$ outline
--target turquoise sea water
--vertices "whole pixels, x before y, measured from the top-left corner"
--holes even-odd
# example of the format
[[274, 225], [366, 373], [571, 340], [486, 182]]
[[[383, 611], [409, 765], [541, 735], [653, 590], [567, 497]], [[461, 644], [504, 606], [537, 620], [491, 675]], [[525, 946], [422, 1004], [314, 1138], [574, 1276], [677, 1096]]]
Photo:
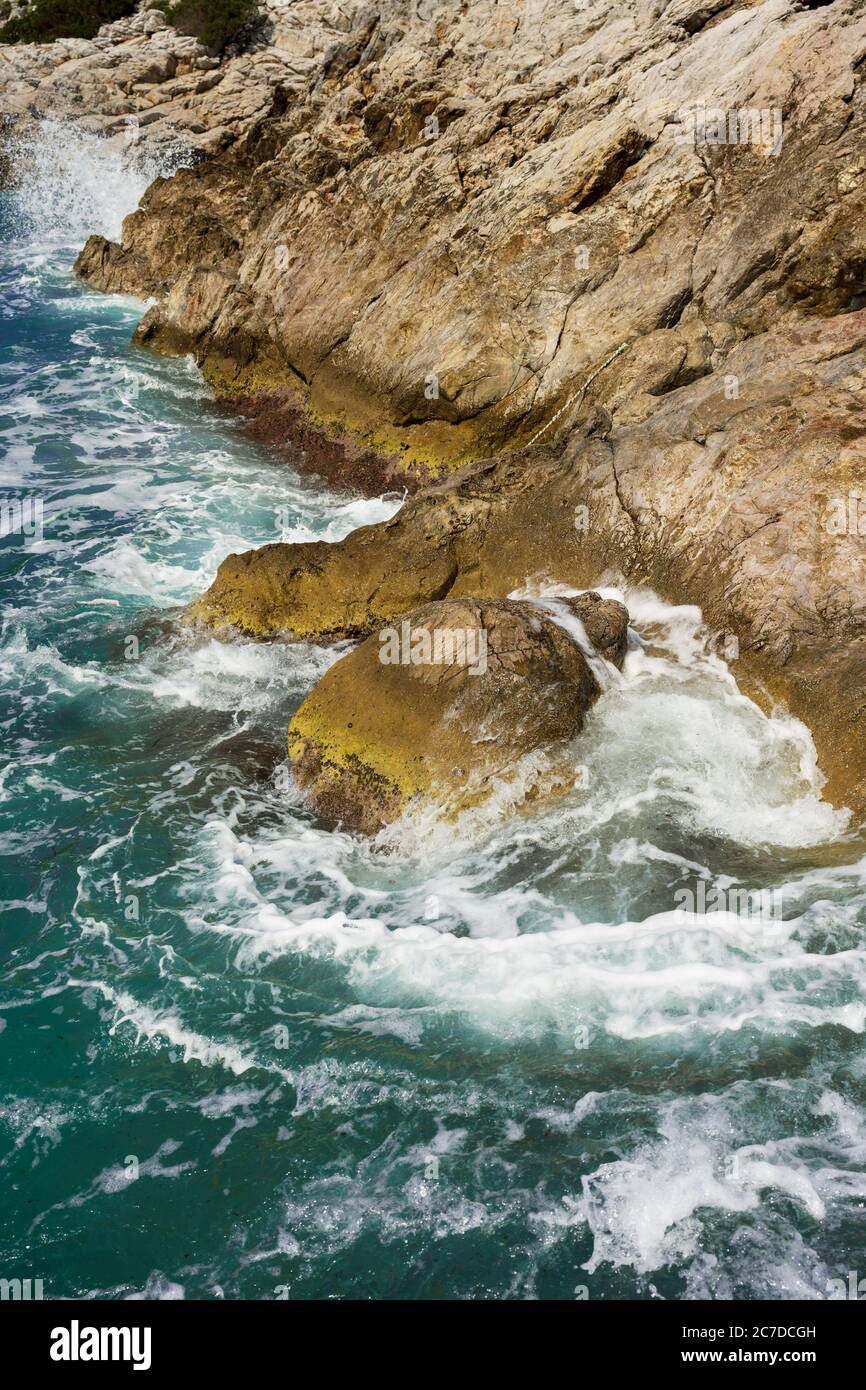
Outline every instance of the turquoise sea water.
[[[809, 733], [783, 714], [768, 720], [740, 694], [695, 611], [626, 591], [635, 630], [624, 679], [612, 681], [573, 751], [578, 785], [569, 797], [525, 813], [500, 802], [450, 828], [416, 815], [374, 845], [326, 831], [304, 807], [283, 762], [288, 717], [340, 649], [218, 642], [175, 621], [227, 553], [283, 537], [336, 539], [398, 505], [340, 495], [258, 450], [216, 412], [193, 365], [138, 353], [128, 343], [142, 304], [95, 294], [71, 279], [70, 264], [89, 230], [115, 234], [149, 176], [99, 146], [52, 132], [34, 153], [34, 178], [3, 206], [0, 269], [0, 496], [43, 499], [43, 535], [0, 539], [3, 615], [0, 643], [0, 835], [3, 983], [0, 1005], [0, 1277], [42, 1278], [46, 1297], [331, 1298], [824, 1298], [851, 1269], [866, 1277], [866, 844], [822, 798]], [[675, 894], [698, 883], [775, 890], [781, 911], [764, 917], [682, 910]]]

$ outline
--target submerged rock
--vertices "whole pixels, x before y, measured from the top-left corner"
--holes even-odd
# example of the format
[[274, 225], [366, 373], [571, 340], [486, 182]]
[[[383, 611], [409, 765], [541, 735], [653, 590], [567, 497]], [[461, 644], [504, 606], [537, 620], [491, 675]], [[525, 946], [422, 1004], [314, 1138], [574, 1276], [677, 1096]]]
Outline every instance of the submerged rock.
[[603, 657], [618, 669], [622, 669], [628, 643], [628, 612], [623, 604], [614, 599], [605, 599], [593, 590], [578, 595], [565, 597], [557, 601], [579, 620], [592, 647]]
[[[371, 834], [395, 819], [412, 802], [432, 800], [452, 813], [477, 802], [521, 776], [520, 758], [577, 734], [600, 687], [580, 646], [544, 609], [529, 602], [464, 599], [427, 604], [370, 637], [331, 667], [296, 713], [289, 726], [289, 755], [298, 783], [327, 822]], [[595, 630], [615, 653], [624, 647], [628, 616], [623, 606], [585, 594], [576, 605], [587, 632]], [[516, 798], [537, 793], [538, 783], [531, 780], [515, 787]]]

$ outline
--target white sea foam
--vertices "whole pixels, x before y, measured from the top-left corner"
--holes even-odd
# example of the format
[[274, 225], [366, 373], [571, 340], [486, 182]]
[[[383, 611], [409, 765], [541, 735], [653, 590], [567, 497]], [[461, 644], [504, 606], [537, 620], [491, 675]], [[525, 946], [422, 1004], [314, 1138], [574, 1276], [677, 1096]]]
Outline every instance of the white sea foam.
[[[786, 1033], [833, 1024], [855, 1033], [864, 1032], [866, 965], [860, 953], [807, 954], [790, 931], [772, 931], [769, 937], [733, 914], [660, 914], [636, 924], [572, 926], [510, 938], [459, 938], [422, 925], [389, 931], [379, 922], [348, 919], [342, 914], [297, 925], [264, 902], [243, 923], [250, 935], [236, 957], [240, 965], [286, 953], [330, 958], [343, 967], [356, 998], [398, 1011], [420, 998], [441, 1008], [459, 1009], [469, 1030], [479, 1028], [499, 1042], [556, 1035], [560, 1047], [587, 1025], [591, 1038], [680, 1038], [683, 1044], [747, 1027], [766, 1033]], [[236, 866], [233, 877], [226, 868], [221, 877], [222, 899], [235, 905], [255, 899], [254, 880]]]
[[[556, 1213], [545, 1213], [541, 1219], [566, 1225], [587, 1223], [594, 1237], [593, 1255], [584, 1268], [591, 1274], [605, 1263], [649, 1272], [671, 1263], [696, 1261], [696, 1279], [705, 1280], [708, 1270], [699, 1257], [707, 1217], [728, 1213], [741, 1220], [758, 1211], [768, 1192], [782, 1194], [814, 1220], [824, 1219], [830, 1207], [857, 1209], [866, 1191], [864, 1173], [850, 1170], [852, 1161], [862, 1166], [866, 1148], [862, 1118], [836, 1093], [824, 1090], [817, 1095], [811, 1083], [763, 1082], [762, 1111], [765, 1131], [783, 1130], [782, 1136], [757, 1142], [737, 1142], [754, 1127], [748, 1108], [755, 1099], [741, 1082], [718, 1095], [674, 1100], [662, 1104], [657, 1121], [658, 1135], [627, 1156], [604, 1164], [582, 1180], [582, 1192]], [[753, 1282], [752, 1296], [767, 1297], [774, 1284], [790, 1297], [827, 1297], [828, 1274], [814, 1254], [802, 1249], [793, 1265], [776, 1250], [769, 1258], [756, 1240], [758, 1259], [743, 1271], [745, 1283]], [[826, 1116], [831, 1122], [815, 1131], [816, 1118]], [[806, 1124], [811, 1132], [797, 1133], [792, 1127]]]
[[[676, 824], [697, 842], [709, 834], [764, 852], [779, 845], [815, 844], [840, 832], [847, 818], [822, 801], [808, 731], [784, 716], [768, 717], [740, 693], [724, 662], [707, 649], [698, 610], [674, 608], [644, 594], [633, 607], [654, 621], [652, 653], [635, 643], [637, 657], [600, 700], [572, 754], [591, 769], [587, 786], [517, 818], [496, 801], [464, 818], [457, 832], [429, 811], [412, 811], [377, 845], [303, 825], [249, 840], [227, 821], [211, 820], [205, 835], [219, 924], [191, 914], [190, 923], [234, 938], [236, 966], [256, 972], [281, 955], [333, 963], [363, 1011], [342, 1021], [408, 1039], [448, 1017], [502, 1045], [551, 1037], [567, 1050], [584, 1028], [599, 1046], [639, 1042], [701, 1048], [704, 1039], [744, 1031], [780, 1036], [833, 1025], [854, 1034], [864, 1031], [866, 960], [858, 949], [814, 952], [809, 941], [824, 909], [812, 905], [819, 886], [833, 897], [855, 884], [858, 901], [864, 901], [866, 874], [852, 865], [769, 882], [783, 894], [784, 914], [746, 917], [731, 911], [688, 912], [674, 905], [674, 886], [690, 878], [713, 879], [704, 860], [656, 845], [660, 825]], [[624, 901], [643, 870], [649, 883], [669, 882], [667, 907], [635, 918], [592, 916], [598, 875], [625, 875]], [[317, 913], [298, 890], [306, 879], [317, 882], [309, 901], [330, 908]]]
[[23, 219], [22, 231], [36, 244], [81, 241], [94, 232], [116, 241], [119, 237], [124, 217], [136, 208], [147, 186], [157, 177], [189, 161], [190, 153], [181, 148], [162, 156], [144, 155], [131, 141], [98, 139], [69, 122], [45, 119], [33, 133], [17, 141], [14, 166], [21, 171], [15, 198]]
[[84, 687], [105, 687], [111, 680], [97, 662], [78, 664], [66, 661], [52, 644], [31, 645], [26, 630], [20, 625], [4, 627], [0, 640], [0, 681], [8, 683], [6, 689], [19, 688], [35, 680], [42, 683], [41, 697], [60, 695], [73, 697]]
[[[784, 712], [767, 715], [739, 690], [726, 661], [715, 651], [698, 607], [669, 604], [647, 589], [599, 588], [603, 596], [617, 598], [629, 608], [632, 635], [621, 678], [606, 680], [606, 692], [590, 714], [579, 748], [589, 768], [587, 807], [602, 817], [627, 810], [635, 794], [655, 799], [669, 791], [679, 808], [674, 812], [707, 833], [727, 835], [734, 842], [794, 847], [818, 844], [843, 833], [851, 817], [824, 801], [814, 742], [805, 724]], [[556, 611], [555, 597], [579, 591], [555, 584], [530, 586], [514, 595], [532, 597]]]
[[173, 1057], [186, 1063], [194, 1061], [206, 1067], [219, 1066], [238, 1076], [256, 1068], [268, 1070], [288, 1081], [293, 1077], [269, 1060], [263, 1063], [233, 1043], [212, 1038], [187, 1027], [172, 1008], [159, 1009], [136, 1000], [128, 991], [116, 989], [102, 980], [71, 980], [70, 984], [83, 990], [96, 990], [115, 1007], [115, 1017], [108, 1032], [111, 1036], [126, 1025], [131, 1025], [136, 1043], [150, 1041], [169, 1048]]

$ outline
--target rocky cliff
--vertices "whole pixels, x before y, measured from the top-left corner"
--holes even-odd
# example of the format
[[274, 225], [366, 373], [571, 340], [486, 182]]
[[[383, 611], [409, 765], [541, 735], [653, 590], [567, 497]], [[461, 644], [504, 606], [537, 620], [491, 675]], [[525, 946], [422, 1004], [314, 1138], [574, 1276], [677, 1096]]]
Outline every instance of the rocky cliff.
[[698, 603], [738, 654], [738, 675], [766, 705], [782, 699], [813, 727], [832, 796], [861, 808], [866, 800], [863, 674], [866, 649], [863, 399], [866, 364], [866, 155], [863, 78], [866, 22], [862, 0], [807, 5], [796, 0], [625, 0], [616, 6], [559, 0], [406, 0], [342, 6], [312, 0], [272, 7], [259, 50], [158, 82], [204, 84], [188, 101], [210, 157], [153, 186], [116, 245], [91, 237], [77, 268], [95, 286], [156, 297], [136, 334], [142, 346], [195, 355], [211, 383], [272, 443], [299, 443], [316, 466], [347, 484], [375, 488], [397, 480], [422, 491], [389, 524], [360, 531], [337, 546], [275, 546], [228, 560], [195, 615], [261, 635], [362, 635], [401, 612], [443, 597], [499, 598], [539, 573], [586, 587], [613, 573]]
[[14, 154], [15, 136], [43, 118], [61, 118], [97, 135], [152, 152], [182, 148], [194, 153], [213, 153], [229, 146], [270, 109], [276, 85], [301, 93], [320, 68], [328, 51], [341, 41], [350, 22], [339, 4], [258, 3], [258, 15], [222, 55], [214, 52], [190, 35], [178, 33], [165, 18], [171, 0], [142, 0], [136, 14], [104, 26], [92, 40], [70, 38], [48, 43], [0, 44], [0, 117], [6, 132], [5, 146]]
[[[736, 341], [805, 318], [847, 312], [866, 286], [866, 222], [863, 217], [864, 121], [860, 65], [866, 50], [866, 18], [855, 0], [812, 8], [785, 0], [725, 5], [699, 0], [631, 0], [613, 7], [548, 0], [382, 4], [348, 6], [353, 24], [299, 85], [276, 85], [268, 112], [224, 154], [156, 188], [126, 226], [122, 249], [91, 243], [79, 265], [91, 283], [161, 296], [140, 328], [140, 341], [167, 350], [194, 350], [214, 385], [268, 413], [273, 438], [309, 421], [339, 442], [341, 435], [416, 475], [569, 431], [602, 400], [615, 421], [647, 417], [663, 394], [720, 368]], [[582, 385], [624, 343], [628, 348], [582, 392]], [[318, 12], [314, 4], [287, 7], [290, 14]]]

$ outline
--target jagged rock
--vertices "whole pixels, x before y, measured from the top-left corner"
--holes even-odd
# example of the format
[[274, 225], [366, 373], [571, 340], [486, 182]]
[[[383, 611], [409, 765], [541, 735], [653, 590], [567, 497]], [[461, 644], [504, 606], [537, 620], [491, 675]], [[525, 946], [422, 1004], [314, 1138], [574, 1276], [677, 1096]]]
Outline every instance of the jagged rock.
[[[512, 784], [516, 800], [556, 783], [556, 774], [528, 776], [520, 758], [577, 734], [599, 687], [584, 655], [568, 633], [542, 609], [526, 602], [464, 600], [428, 604], [405, 615], [398, 626], [375, 633], [329, 669], [295, 714], [289, 726], [289, 754], [299, 785], [327, 822], [373, 834], [413, 803], [433, 801], [452, 814]], [[608, 633], [614, 645], [624, 640], [628, 616], [620, 604], [608, 609]]]
[[566, 597], [559, 601], [582, 623], [588, 641], [597, 652], [619, 670], [623, 667], [628, 641], [628, 613], [624, 605], [614, 599], [604, 599], [595, 591], [588, 591], [573, 597]]
[[[28, 136], [41, 118], [89, 121], [91, 129], [139, 151], [176, 154], [179, 147], [214, 154], [239, 139], [270, 107], [275, 83], [298, 91], [340, 34], [345, 20], [336, 4], [323, 0], [305, 6], [302, 19], [280, 4], [260, 3], [263, 24], [248, 34], [245, 51], [231, 50], [220, 59], [207, 52], [194, 37], [178, 34], [150, 0], [143, 0], [136, 15], [103, 26], [93, 40], [62, 39], [46, 44], [0, 45], [0, 126], [6, 126], [0, 158], [6, 180], [27, 175], [16, 156], [20, 136]], [[142, 117], [139, 127], [116, 126], [112, 121], [122, 100], [126, 114]], [[216, 79], [201, 84], [203, 73]]]
[[[767, 330], [848, 311], [866, 291], [866, 121], [862, 80], [866, 17], [858, 0], [806, 7], [797, 0], [716, 4], [633, 0], [611, 7], [533, 0], [409, 5], [385, 0], [348, 9], [329, 46], [289, 85], [280, 76], [265, 111], [227, 151], [177, 179], [124, 232], [124, 251], [141, 270], [141, 292], [161, 295], [143, 327], [149, 347], [193, 352], [217, 390], [238, 402], [268, 440], [300, 443], [301, 421], [328, 440], [344, 481], [380, 481], [371, 452], [417, 483], [500, 449], [563, 438], [602, 404], [615, 425], [649, 418], [665, 394], [719, 369], [738, 342]], [[216, 270], [234, 282], [206, 325], [189, 322], [175, 286]], [[274, 49], [308, 53], [332, 11], [326, 0], [312, 0], [292, 22], [275, 20]], [[735, 143], [711, 143], [688, 124], [699, 104], [734, 116]], [[110, 286], [112, 261], [103, 257], [81, 267], [93, 283]], [[203, 258], [198, 230], [202, 218], [220, 229]], [[221, 100], [240, 101], [227, 76]]]

